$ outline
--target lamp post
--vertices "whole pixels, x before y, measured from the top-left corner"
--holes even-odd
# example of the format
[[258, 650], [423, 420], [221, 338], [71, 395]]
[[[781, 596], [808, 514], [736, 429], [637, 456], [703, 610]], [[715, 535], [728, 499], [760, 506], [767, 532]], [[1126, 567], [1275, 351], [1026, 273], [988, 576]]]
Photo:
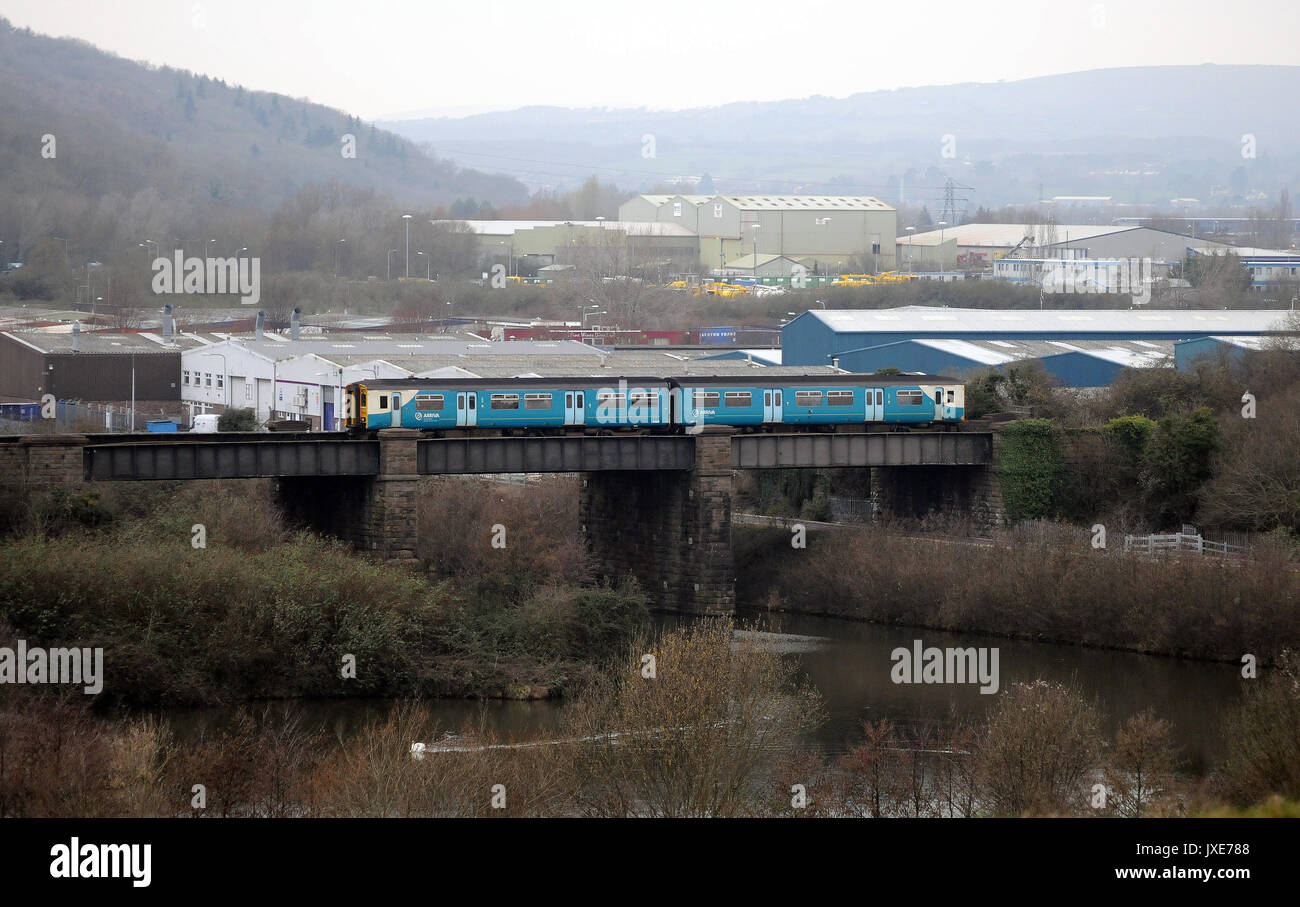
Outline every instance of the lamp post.
[[209, 247], [210, 243], [215, 242], [215, 239], [210, 239], [205, 241], [204, 245], [205, 257], [205, 261], [209, 256]]
[[753, 232], [753, 253], [754, 257], [753, 270], [753, 276], [757, 280], [758, 272], [758, 256], [757, 241], [758, 233], [761, 228], [761, 224], [755, 223], [751, 225]]
[[911, 273], [913, 269], [912, 264], [912, 252], [915, 230], [915, 226], [909, 226], [904, 229], [909, 234], [908, 239], [908, 272]]
[[387, 280], [391, 281], [391, 255], [396, 253], [398, 250], [394, 249], [390, 249], [388, 253], [387, 258]]
[[408, 280], [410, 276], [409, 265], [409, 226], [412, 215], [405, 213], [402, 217], [405, 223], [405, 276]]
[[339, 254], [341, 250], [341, 244], [346, 243], [346, 238], [341, 238], [334, 246], [334, 277], [337, 278], [338, 274], [338, 266]]

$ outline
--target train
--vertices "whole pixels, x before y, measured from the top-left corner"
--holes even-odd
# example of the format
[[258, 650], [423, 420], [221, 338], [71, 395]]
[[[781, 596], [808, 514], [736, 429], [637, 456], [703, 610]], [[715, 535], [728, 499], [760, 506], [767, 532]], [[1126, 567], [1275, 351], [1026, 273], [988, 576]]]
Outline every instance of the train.
[[707, 426], [728, 426], [744, 432], [805, 430], [830, 431], [906, 430], [916, 427], [955, 430], [965, 418], [963, 383], [940, 375], [842, 375], [828, 376], [724, 376], [535, 378], [420, 378], [380, 379], [348, 384], [345, 390], [345, 428], [354, 435], [386, 428], [414, 429], [438, 436], [488, 431], [509, 435], [611, 434], [616, 432], [681, 433]]

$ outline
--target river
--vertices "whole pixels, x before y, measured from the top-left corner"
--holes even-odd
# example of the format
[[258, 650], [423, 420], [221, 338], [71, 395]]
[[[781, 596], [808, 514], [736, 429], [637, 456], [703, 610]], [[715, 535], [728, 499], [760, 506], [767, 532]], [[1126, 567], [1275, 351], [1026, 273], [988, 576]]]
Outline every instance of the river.
[[[1222, 759], [1226, 749], [1221, 729], [1224, 715], [1238, 701], [1241, 679], [1236, 666], [1146, 655], [869, 624], [822, 617], [782, 614], [757, 614], [748, 618], [759, 630], [817, 638], [792, 656], [823, 698], [826, 720], [813, 739], [829, 756], [843, 753], [861, 739], [861, 722], [886, 719], [905, 725], [949, 721], [954, 714], [964, 721], [978, 720], [998, 697], [979, 693], [978, 685], [895, 684], [891, 679], [892, 652], [921, 640], [926, 647], [997, 647], [1000, 687], [1040, 679], [1075, 684], [1103, 711], [1108, 736], [1126, 718], [1149, 707], [1172, 724], [1173, 737], [1190, 772], [1198, 774]], [[537, 739], [559, 726], [561, 702], [438, 700], [427, 703], [444, 729], [456, 731], [484, 723], [502, 737], [516, 740]], [[307, 726], [323, 728], [345, 737], [392, 706], [385, 700], [345, 699], [295, 701]], [[227, 709], [169, 709], [166, 716], [181, 739], [229, 719]], [[673, 626], [684, 618], [658, 617], [660, 627]]]

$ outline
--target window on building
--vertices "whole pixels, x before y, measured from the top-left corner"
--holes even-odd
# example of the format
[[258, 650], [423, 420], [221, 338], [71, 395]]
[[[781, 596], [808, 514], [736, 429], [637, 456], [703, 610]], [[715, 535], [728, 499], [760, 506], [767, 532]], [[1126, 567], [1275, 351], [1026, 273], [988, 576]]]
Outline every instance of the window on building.
[[750, 392], [725, 392], [724, 397], [725, 406], [730, 407], [748, 407], [752, 405], [752, 396]]
[[524, 408], [531, 410], [548, 410], [552, 408], [553, 402], [552, 394], [548, 393], [532, 393], [524, 395]]
[[416, 412], [422, 412], [441, 411], [444, 407], [444, 396], [440, 394], [429, 394], [427, 395], [421, 395], [416, 398]]
[[720, 402], [720, 396], [718, 392], [695, 391], [693, 395], [693, 404], [695, 408], [704, 408], [717, 407]]
[[682, 213], [682, 204], [679, 202], [674, 202], [673, 209], [673, 213], [674, 217], [680, 217]]
[[204, 373], [205, 385], [207, 387], [212, 387], [212, 374], [208, 373]]
[[190, 374], [189, 370], [183, 370], [183, 385], [190, 385]]
[[519, 394], [492, 394], [490, 397], [490, 408], [494, 410], [515, 410], [519, 409]]
[[853, 406], [854, 391], [839, 390], [827, 392], [827, 405], [833, 407], [840, 407]]
[[923, 404], [924, 400], [924, 396], [922, 392], [918, 390], [899, 390], [897, 393], [897, 403], [901, 406], [919, 406]]
[[818, 390], [816, 391], [796, 391], [795, 398], [795, 402], [797, 406], [820, 406], [822, 403], [822, 392]]
[[224, 375], [220, 374], [216, 374], [216, 387], [220, 388], [224, 387]]
[[714, 218], [723, 218], [723, 205], [717, 202], [714, 206]]

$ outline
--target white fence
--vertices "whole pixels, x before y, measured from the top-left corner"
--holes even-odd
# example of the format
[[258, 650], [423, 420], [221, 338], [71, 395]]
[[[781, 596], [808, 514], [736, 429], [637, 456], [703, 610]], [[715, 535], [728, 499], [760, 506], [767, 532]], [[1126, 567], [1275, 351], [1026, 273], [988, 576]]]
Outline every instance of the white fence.
[[1123, 552], [1149, 555], [1184, 552], [1223, 557], [1236, 557], [1245, 556], [1250, 550], [1249, 546], [1219, 541], [1208, 540], [1196, 531], [1186, 532], [1193, 527], [1184, 527], [1184, 531], [1172, 534], [1157, 534], [1142, 536], [1125, 535]]

